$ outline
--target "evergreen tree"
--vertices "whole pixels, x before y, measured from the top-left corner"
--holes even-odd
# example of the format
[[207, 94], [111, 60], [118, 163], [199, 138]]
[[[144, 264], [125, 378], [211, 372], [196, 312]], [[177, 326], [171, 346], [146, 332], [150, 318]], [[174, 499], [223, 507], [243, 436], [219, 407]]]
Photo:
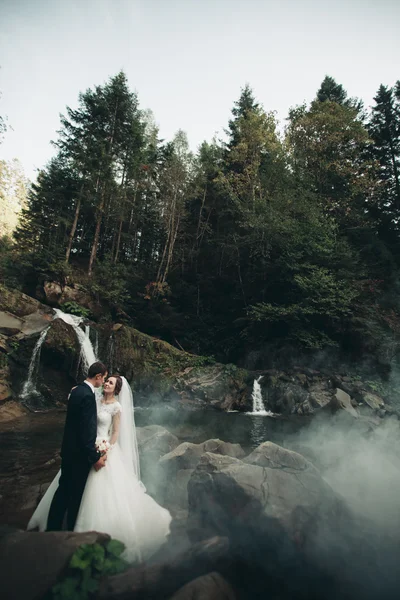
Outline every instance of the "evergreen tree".
[[320, 102], [330, 101], [331, 102], [335, 102], [341, 105], [346, 105], [347, 101], [347, 93], [341, 84], [336, 83], [336, 81], [331, 76], [326, 76], [321, 84], [321, 86], [317, 93], [317, 100]]
[[325, 211], [335, 216], [342, 228], [358, 226], [365, 216], [367, 203], [373, 197], [375, 181], [372, 161], [367, 157], [368, 133], [359, 117], [359, 108], [327, 99], [322, 102], [318, 100], [313, 101], [309, 109], [303, 106], [290, 111], [289, 122], [286, 132], [286, 143], [290, 156], [291, 165], [295, 175], [303, 187], [310, 189], [319, 196]]
[[400, 80], [393, 89], [381, 85], [374, 99], [375, 104], [372, 108], [372, 114], [368, 125], [368, 129], [372, 140], [371, 151], [379, 166], [378, 175], [381, 183], [380, 204], [382, 210], [391, 213], [392, 218], [398, 219], [400, 208]]

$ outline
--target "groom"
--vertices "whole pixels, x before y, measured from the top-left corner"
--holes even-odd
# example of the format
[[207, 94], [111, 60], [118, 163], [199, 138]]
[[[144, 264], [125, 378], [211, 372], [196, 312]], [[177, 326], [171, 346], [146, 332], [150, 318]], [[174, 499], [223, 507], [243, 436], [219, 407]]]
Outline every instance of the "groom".
[[97, 429], [97, 412], [94, 389], [102, 386], [107, 376], [107, 368], [102, 362], [96, 362], [90, 366], [86, 380], [72, 389], [68, 403], [66, 419], [61, 450], [61, 474], [58, 488], [51, 503], [47, 525], [47, 531], [61, 530], [65, 514], [67, 510], [67, 529], [73, 532], [87, 478], [92, 464], [97, 471], [105, 466], [106, 456], [102, 456], [96, 449], [95, 444]]

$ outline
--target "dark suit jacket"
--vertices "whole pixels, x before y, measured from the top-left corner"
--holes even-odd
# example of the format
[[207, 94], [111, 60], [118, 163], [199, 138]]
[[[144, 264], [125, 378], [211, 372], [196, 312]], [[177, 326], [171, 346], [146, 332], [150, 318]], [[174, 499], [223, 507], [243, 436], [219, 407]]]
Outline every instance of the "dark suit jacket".
[[61, 450], [61, 454], [62, 460], [66, 463], [84, 462], [94, 464], [100, 458], [100, 454], [96, 449], [95, 444], [97, 429], [97, 412], [95, 396], [88, 384], [82, 383], [72, 390], [68, 402], [67, 413]]

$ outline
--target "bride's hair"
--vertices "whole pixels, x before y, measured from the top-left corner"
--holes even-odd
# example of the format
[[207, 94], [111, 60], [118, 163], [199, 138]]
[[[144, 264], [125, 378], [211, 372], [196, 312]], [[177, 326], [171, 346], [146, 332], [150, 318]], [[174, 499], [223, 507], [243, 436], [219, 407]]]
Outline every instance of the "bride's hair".
[[114, 392], [115, 395], [119, 395], [120, 392], [122, 387], [123, 382], [121, 376], [116, 374], [111, 376], [112, 378], [113, 376], [116, 380]]

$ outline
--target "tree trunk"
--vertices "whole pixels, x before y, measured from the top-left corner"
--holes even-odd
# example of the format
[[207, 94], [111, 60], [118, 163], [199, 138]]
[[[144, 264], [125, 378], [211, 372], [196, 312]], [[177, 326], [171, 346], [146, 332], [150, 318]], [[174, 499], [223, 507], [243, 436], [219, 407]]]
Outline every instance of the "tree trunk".
[[116, 264], [117, 264], [120, 247], [121, 236], [123, 223], [123, 215], [121, 215], [118, 232], [118, 235], [117, 240], [115, 253], [113, 261], [114, 266]]
[[167, 261], [162, 279], [162, 283], [165, 283], [172, 261], [173, 253], [179, 227], [180, 221], [180, 216], [178, 216], [172, 238], [169, 245], [167, 257]]
[[80, 193], [76, 207], [74, 218], [74, 219], [69, 236], [69, 237], [65, 258], [65, 262], [68, 263], [72, 247], [72, 245], [76, 230], [80, 211], [81, 203], [81, 195]]
[[105, 191], [103, 191], [100, 205], [98, 211], [94, 239], [91, 251], [88, 269], [88, 276], [91, 277], [92, 275], [93, 266], [96, 256], [99, 243], [100, 233], [104, 209], [105, 201]]

